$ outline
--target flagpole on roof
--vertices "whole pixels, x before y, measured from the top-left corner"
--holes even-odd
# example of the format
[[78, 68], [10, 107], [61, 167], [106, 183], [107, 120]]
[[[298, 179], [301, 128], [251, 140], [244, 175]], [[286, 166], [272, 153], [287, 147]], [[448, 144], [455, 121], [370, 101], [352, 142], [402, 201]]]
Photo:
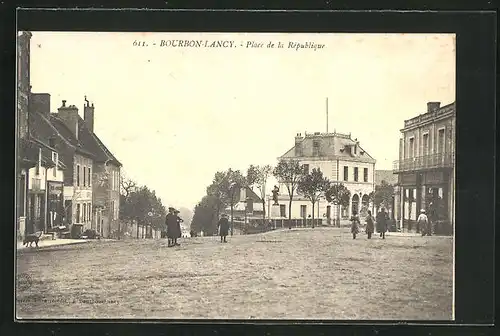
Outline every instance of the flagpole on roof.
[[328, 97], [326, 97], [326, 132], [327, 134], [329, 130], [328, 119]]

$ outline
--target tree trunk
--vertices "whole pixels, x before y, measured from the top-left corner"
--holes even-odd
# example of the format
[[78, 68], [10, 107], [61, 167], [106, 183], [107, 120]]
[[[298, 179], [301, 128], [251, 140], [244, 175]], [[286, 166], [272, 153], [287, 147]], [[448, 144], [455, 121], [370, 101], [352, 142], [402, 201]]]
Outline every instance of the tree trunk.
[[289, 229], [293, 228], [292, 227], [291, 220], [291, 208], [293, 195], [291, 195], [289, 201], [289, 210], [288, 208], [289, 212], [288, 210], [289, 214]]
[[314, 222], [315, 216], [314, 218], [315, 205], [315, 201], [313, 201], [312, 204], [312, 228], [316, 227], [315, 226]]
[[230, 209], [231, 217], [231, 236], [233, 236], [233, 230], [234, 226], [233, 217], [233, 206], [234, 206], [232, 202], [231, 203]]
[[265, 203], [264, 197], [262, 202], [263, 206], [263, 225], [265, 225], [266, 219]]
[[119, 241], [120, 237], [120, 222], [118, 219], [118, 237], [117, 237]]
[[340, 227], [340, 217], [341, 205], [339, 204], [337, 204], [337, 226]]

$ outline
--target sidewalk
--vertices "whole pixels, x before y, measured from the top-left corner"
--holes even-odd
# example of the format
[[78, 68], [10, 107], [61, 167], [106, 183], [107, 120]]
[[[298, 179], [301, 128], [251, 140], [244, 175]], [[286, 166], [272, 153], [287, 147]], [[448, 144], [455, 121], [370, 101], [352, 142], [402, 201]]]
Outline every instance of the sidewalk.
[[[84, 243], [91, 241], [90, 240], [82, 239], [56, 239], [54, 240], [40, 240], [38, 244], [38, 248], [56, 246]], [[29, 246], [23, 246], [22, 242], [17, 242], [17, 250], [20, 250], [30, 248]], [[35, 244], [33, 243], [31, 248], [35, 248]]]

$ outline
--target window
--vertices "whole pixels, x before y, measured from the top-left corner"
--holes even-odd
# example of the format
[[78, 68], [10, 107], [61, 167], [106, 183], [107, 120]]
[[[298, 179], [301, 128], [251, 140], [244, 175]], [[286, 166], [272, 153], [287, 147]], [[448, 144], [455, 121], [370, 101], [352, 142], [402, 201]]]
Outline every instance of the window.
[[344, 175], [343, 177], [344, 181], [348, 181], [348, 166], [344, 166], [344, 172], [343, 176]]
[[356, 181], [357, 183], [358, 179], [358, 167], [354, 167], [354, 181]]
[[52, 137], [48, 139], [48, 143], [51, 148], [55, 148], [55, 138]]
[[409, 139], [409, 158], [413, 158], [414, 156], [414, 147], [415, 143], [414, 142], [414, 138], [412, 137], [410, 138]]
[[91, 186], [91, 180], [92, 182], [91, 175], [91, 168], [89, 167], [87, 168], [88, 176], [88, 186]]
[[427, 133], [425, 134], [423, 134], [422, 149], [422, 155], [426, 156], [427, 155], [429, 154], [429, 134]]
[[364, 182], [368, 182], [368, 168], [364, 168]]
[[354, 154], [357, 154], [357, 145], [355, 145], [353, 146], [354, 150]]
[[85, 203], [83, 203], [83, 222], [87, 221], [86, 220], [87, 212], [87, 204]]
[[83, 185], [85, 188], [86, 184], [86, 176], [87, 176], [86, 172], [86, 168], [87, 167], [83, 166]]
[[445, 151], [445, 130], [444, 128], [438, 130], [438, 147], [437, 152], [440, 153], [444, 153]]
[[77, 167], [76, 172], [76, 182], [77, 186], [80, 186], [80, 165], [75, 166]]
[[320, 141], [318, 140], [313, 140], [313, 156], [319, 156], [320, 154]]
[[303, 171], [305, 175], [309, 174], [309, 164], [303, 164]]
[[306, 218], [307, 214], [307, 206], [305, 205], [301, 205], [300, 208], [301, 217], [304, 218]]
[[80, 208], [80, 204], [76, 204], [76, 221], [77, 223], [81, 223], [81, 219], [80, 215], [81, 217]]
[[286, 217], [286, 206], [284, 204], [280, 204], [280, 217]]

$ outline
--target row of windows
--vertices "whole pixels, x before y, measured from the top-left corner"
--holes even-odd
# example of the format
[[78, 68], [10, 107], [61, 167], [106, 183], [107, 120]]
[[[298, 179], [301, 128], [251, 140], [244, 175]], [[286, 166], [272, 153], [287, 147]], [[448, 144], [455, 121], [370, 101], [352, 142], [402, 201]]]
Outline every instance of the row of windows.
[[[344, 166], [344, 173], [343, 180], [345, 181], [349, 181], [349, 168], [348, 166]], [[354, 180], [355, 182], [359, 182], [359, 169], [358, 167], [354, 167]], [[363, 182], [368, 182], [368, 168], [363, 168]]]
[[[425, 156], [431, 154], [431, 149], [430, 142], [429, 133], [422, 134], [422, 140], [420, 144], [421, 151], [421, 155]], [[443, 128], [438, 130], [437, 142], [436, 153], [445, 153], [446, 148], [445, 147], [445, 128]], [[407, 158], [411, 158], [419, 156], [419, 154], [416, 150], [415, 145], [415, 138], [410, 136], [408, 143], [408, 147]]]
[[76, 219], [77, 223], [81, 223], [86, 222], [91, 220], [92, 210], [92, 204], [90, 203], [82, 203], [84, 204], [77, 203], [76, 206]]
[[[81, 182], [83, 182], [82, 186], [86, 187], [91, 186], [91, 168], [86, 166], [80, 167], [80, 165], [77, 165], [76, 174], [76, 185], [79, 186]], [[81, 173], [81, 169], [79, 168], [83, 168], [82, 176]]]
[[[348, 166], [344, 166], [343, 180], [345, 181], [349, 181], [349, 168]], [[354, 180], [355, 182], [359, 182], [359, 171], [358, 167], [354, 167]], [[368, 168], [363, 168], [363, 182], [368, 182]], [[303, 164], [304, 172], [304, 174], [309, 174], [309, 164]]]

